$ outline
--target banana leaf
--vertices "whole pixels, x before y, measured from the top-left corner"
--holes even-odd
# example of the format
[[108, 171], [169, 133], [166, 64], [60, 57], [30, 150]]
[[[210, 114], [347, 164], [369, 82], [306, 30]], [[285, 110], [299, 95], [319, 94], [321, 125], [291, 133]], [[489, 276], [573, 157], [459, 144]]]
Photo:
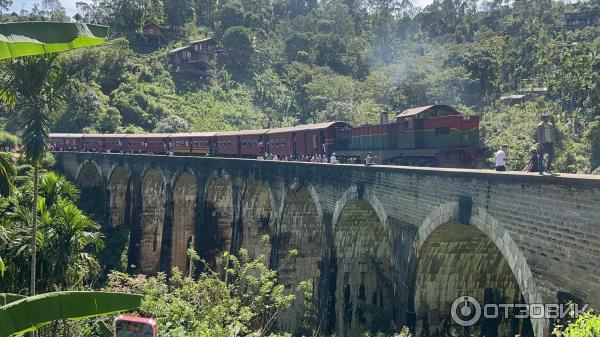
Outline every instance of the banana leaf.
[[4, 337], [17, 333], [33, 331], [56, 320], [73, 320], [87, 318], [131, 310], [139, 308], [143, 296], [134, 294], [88, 291], [66, 291], [49, 293], [29, 297], [13, 302], [0, 308], [0, 337]]
[[109, 31], [109, 27], [105, 26], [80, 23], [36, 22], [17, 22], [13, 23], [6, 23], [0, 24], [0, 60], [18, 57], [52, 53], [101, 44], [105, 42], [108, 37]]
[[26, 296], [17, 294], [7, 293], [0, 293], [0, 307], [24, 298], [26, 298]]

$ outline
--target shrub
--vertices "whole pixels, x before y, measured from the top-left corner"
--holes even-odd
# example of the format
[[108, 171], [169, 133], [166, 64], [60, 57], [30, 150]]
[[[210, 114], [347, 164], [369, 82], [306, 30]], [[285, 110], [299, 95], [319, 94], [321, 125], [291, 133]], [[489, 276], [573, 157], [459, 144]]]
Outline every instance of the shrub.
[[7, 147], [11, 149], [15, 149], [19, 146], [20, 142], [20, 138], [12, 134], [8, 133], [4, 131], [0, 131], [0, 148], [3, 148], [2, 149]]

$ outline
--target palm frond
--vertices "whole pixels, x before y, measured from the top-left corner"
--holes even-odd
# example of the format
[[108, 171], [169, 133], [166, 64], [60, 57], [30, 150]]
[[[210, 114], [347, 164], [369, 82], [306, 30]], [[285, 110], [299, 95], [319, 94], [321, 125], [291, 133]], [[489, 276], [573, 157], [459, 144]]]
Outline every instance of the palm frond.
[[5, 197], [10, 195], [12, 191], [13, 187], [14, 178], [16, 175], [16, 170], [13, 164], [9, 158], [4, 154], [0, 154], [0, 195]]
[[0, 60], [4, 59], [35, 55], [54, 53], [78, 48], [91, 46], [100, 44], [105, 42], [109, 33], [109, 28], [105, 26], [77, 23], [39, 22], [16, 22], [0, 24]]

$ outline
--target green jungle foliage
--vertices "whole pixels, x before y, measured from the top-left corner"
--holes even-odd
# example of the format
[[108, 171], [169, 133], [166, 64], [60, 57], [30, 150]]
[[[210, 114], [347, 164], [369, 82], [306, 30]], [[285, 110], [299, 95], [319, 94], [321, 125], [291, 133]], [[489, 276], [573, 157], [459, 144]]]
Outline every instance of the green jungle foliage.
[[[596, 120], [600, 115], [600, 1], [592, 0], [569, 4], [552, 0], [483, 1], [467, 0], [435, 0], [424, 8], [416, 7], [408, 0], [348, 1], [281, 0], [265, 1], [232, 0], [222, 4], [212, 0], [98, 0], [78, 4], [78, 13], [72, 18], [67, 17], [58, 0], [52, 0], [31, 9], [3, 16], [3, 21], [42, 20], [72, 20], [109, 25], [113, 39], [107, 45], [69, 52], [60, 56], [60, 61], [80, 83], [68, 96], [65, 106], [51, 118], [51, 130], [57, 132], [169, 132], [223, 130], [270, 127], [338, 119], [356, 124], [377, 123], [383, 110], [393, 115], [409, 107], [440, 103], [452, 104], [466, 113], [482, 115], [483, 144], [493, 153], [503, 141], [511, 144], [509, 169], [521, 169], [526, 163], [534, 127], [542, 113], [549, 111], [561, 134], [556, 165], [559, 172], [593, 172], [600, 164], [600, 130]], [[169, 51], [197, 39], [213, 36], [223, 51], [212, 64], [212, 78], [206, 79], [181, 71], [171, 61]], [[164, 25], [165, 38], [162, 44], [147, 41], [142, 34], [143, 25], [149, 21]], [[500, 97], [538, 87], [547, 88], [547, 93], [537, 98], [528, 94], [520, 104]], [[20, 124], [6, 108], [4, 127], [10, 133], [20, 133]], [[574, 12], [581, 18], [580, 23], [569, 21]]]
[[[206, 266], [198, 278], [183, 275], [177, 268], [168, 279], [164, 273], [154, 277], [147, 277], [142, 275], [132, 276], [117, 272], [109, 275], [107, 290], [143, 294], [143, 299], [139, 313], [146, 317], [154, 317], [160, 326], [160, 336], [268, 336], [274, 333], [274, 325], [278, 316], [294, 302], [294, 296], [285, 291], [284, 286], [277, 283], [276, 271], [272, 270], [265, 266], [264, 256], [251, 260], [243, 248], [237, 256], [224, 254], [223, 261], [229, 261], [229, 267], [222, 273], [215, 272]], [[197, 258], [192, 250], [193, 259]]]
[[[40, 194], [38, 205], [39, 230], [37, 236], [39, 254], [37, 264], [37, 269], [40, 277], [37, 281], [36, 288], [42, 292], [61, 290], [77, 290], [88, 289], [99, 277], [101, 270], [96, 254], [103, 246], [103, 236], [98, 225], [82, 212], [77, 205], [78, 189], [64, 177], [50, 171], [42, 174], [39, 182]], [[30, 250], [31, 234], [31, 214], [33, 195], [33, 184], [30, 177], [33, 169], [28, 165], [16, 165], [16, 175], [13, 179], [15, 187], [8, 196], [0, 197], [0, 257], [4, 258], [5, 269], [4, 274], [0, 279], [0, 287], [3, 291], [27, 295], [30, 274], [31, 258]]]
[[557, 336], [572, 337], [589, 337], [600, 336], [600, 316], [591, 309], [588, 309], [587, 311], [577, 317], [570, 318], [566, 324], [556, 325], [553, 334]]

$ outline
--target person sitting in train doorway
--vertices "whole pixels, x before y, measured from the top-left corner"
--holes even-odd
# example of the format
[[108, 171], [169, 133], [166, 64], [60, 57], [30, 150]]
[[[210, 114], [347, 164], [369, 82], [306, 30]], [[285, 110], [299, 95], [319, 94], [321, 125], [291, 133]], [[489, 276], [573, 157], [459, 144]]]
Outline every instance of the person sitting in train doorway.
[[530, 160], [526, 166], [522, 171], [525, 172], [539, 172], [539, 154], [537, 148], [534, 147], [529, 150]]
[[554, 126], [550, 121], [550, 115], [546, 113], [542, 117], [542, 121], [538, 125], [535, 132], [535, 136], [539, 149], [539, 174], [543, 174], [544, 170], [544, 166], [543, 164], [544, 158], [544, 154], [548, 155], [547, 163], [545, 167], [545, 172], [551, 174], [552, 165], [555, 155], [556, 134], [556, 130]]
[[376, 164], [374, 159], [378, 157], [372, 154], [374, 153], [370, 152], [369, 152], [367, 156], [365, 158], [365, 165], [368, 166]]
[[333, 152], [330, 158], [330, 164], [337, 164], [337, 161], [336, 154], [337, 153]]
[[498, 171], [506, 171], [506, 165], [508, 146], [507, 144], [503, 144], [499, 150], [495, 153], [495, 170]]

